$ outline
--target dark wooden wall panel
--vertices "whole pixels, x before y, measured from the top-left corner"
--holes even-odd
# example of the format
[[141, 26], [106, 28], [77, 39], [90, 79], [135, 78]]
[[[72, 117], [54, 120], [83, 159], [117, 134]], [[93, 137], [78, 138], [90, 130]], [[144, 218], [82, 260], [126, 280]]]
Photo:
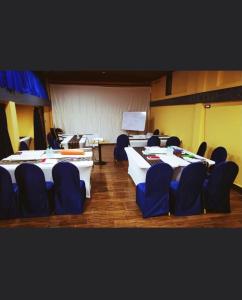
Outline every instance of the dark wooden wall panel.
[[211, 91], [204, 92], [188, 95], [171, 98], [164, 100], [158, 100], [150, 102], [150, 106], [153, 107], [160, 106], [181, 105], [187, 104], [206, 103], [210, 103], [236, 101], [242, 101], [242, 85], [237, 87], [225, 88], [223, 89]]

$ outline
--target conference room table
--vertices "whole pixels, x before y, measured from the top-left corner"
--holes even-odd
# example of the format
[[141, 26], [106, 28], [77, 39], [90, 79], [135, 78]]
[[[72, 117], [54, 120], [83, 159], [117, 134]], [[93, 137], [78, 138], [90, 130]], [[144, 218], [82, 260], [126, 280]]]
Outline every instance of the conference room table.
[[[170, 165], [174, 169], [173, 176], [173, 180], [177, 180], [179, 181], [182, 171], [185, 167], [191, 163], [195, 162], [204, 161], [208, 166], [212, 166], [216, 163], [213, 161], [197, 155], [191, 152], [178, 147], [173, 146], [168, 148], [164, 147], [130, 147], [131, 146], [124, 148], [127, 154], [128, 160], [128, 173], [131, 177], [135, 185], [146, 181], [146, 173], [153, 163], [159, 161], [159, 160], [151, 160], [149, 161], [145, 159], [146, 155], [155, 155], [160, 157], [160, 160], [166, 163]], [[177, 149], [186, 153], [187, 156], [182, 158], [177, 156], [172, 153], [174, 149]]]
[[[129, 140], [131, 148], [132, 147], [143, 147], [147, 146], [148, 139], [152, 136], [142, 135], [131, 135], [133, 136], [129, 136]], [[164, 147], [166, 144], [166, 142], [169, 137], [170, 136], [163, 135], [159, 135], [161, 136], [158, 136], [160, 140], [160, 146]]]
[[85, 135], [80, 136], [82, 135], [66, 134], [59, 135], [60, 138], [62, 138], [62, 140], [60, 144], [62, 148], [66, 149], [70, 149], [74, 147], [75, 148], [81, 148], [85, 147], [86, 142], [87, 138]]
[[50, 154], [44, 150], [38, 150], [20, 151], [15, 154], [8, 157], [0, 161], [0, 165], [9, 171], [13, 183], [17, 182], [16, 181], [14, 172], [17, 166], [22, 163], [26, 162], [33, 163], [41, 168], [43, 172], [45, 177], [45, 181], [53, 181], [52, 174], [52, 169], [54, 165], [60, 161], [67, 161], [73, 164], [78, 168], [80, 176], [80, 180], [84, 180], [86, 187], [86, 197], [90, 199], [91, 193], [91, 184], [90, 182], [91, 172], [93, 165], [93, 153], [91, 148], [86, 148], [83, 155], [64, 155], [60, 154], [60, 150], [53, 150]]

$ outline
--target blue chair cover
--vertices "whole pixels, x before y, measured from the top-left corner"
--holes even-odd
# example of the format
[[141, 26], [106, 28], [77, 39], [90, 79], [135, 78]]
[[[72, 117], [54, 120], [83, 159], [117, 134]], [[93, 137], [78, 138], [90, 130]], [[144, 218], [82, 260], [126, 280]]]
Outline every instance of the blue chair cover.
[[206, 142], [202, 142], [199, 147], [197, 153], [197, 155], [204, 157], [207, 147], [207, 143]]
[[146, 183], [141, 183], [136, 186], [136, 201], [141, 210], [142, 214], [144, 218], [162, 215], [169, 214], [169, 188], [170, 182], [172, 178], [173, 170], [171, 166], [165, 163], [157, 163], [150, 167], [146, 175]]
[[180, 146], [181, 142], [179, 138], [175, 136], [172, 136], [168, 138], [166, 142], [166, 147], [173, 146], [181, 147]]
[[83, 212], [83, 208], [86, 197], [86, 193], [85, 182], [82, 180], [80, 180], [80, 176], [78, 168], [74, 165], [68, 162], [59, 162], [54, 166], [52, 170], [52, 174], [54, 182], [54, 189], [55, 193], [54, 197], [55, 203], [55, 210], [56, 214], [79, 214]]
[[233, 183], [238, 173], [239, 169], [238, 165], [231, 161], [226, 161], [228, 162], [223, 162], [215, 166], [214, 170], [209, 177], [205, 180], [204, 185], [204, 191], [203, 195], [204, 199], [204, 205], [208, 213], [209, 212], [230, 212], [230, 191]]
[[201, 162], [196, 162], [198, 163], [193, 163], [185, 167], [182, 172], [179, 182], [175, 181], [171, 181], [171, 212], [177, 215], [191, 215], [198, 214], [202, 213], [202, 201], [201, 197], [203, 186], [204, 181], [206, 177], [206, 169], [207, 171], [206, 165]]
[[61, 148], [58, 142], [53, 136], [51, 133], [48, 133], [47, 135], [47, 139], [49, 146], [53, 149], [59, 149]]
[[19, 147], [19, 149], [20, 151], [29, 150], [29, 148], [26, 142], [22, 141], [21, 140]]
[[8, 171], [4, 168], [0, 166], [0, 219], [5, 219], [18, 217], [19, 212], [18, 208], [18, 199], [17, 195], [18, 189], [17, 184], [13, 184], [12, 181], [11, 177]]
[[25, 217], [45, 216], [49, 215], [50, 211], [49, 206], [49, 201], [51, 201], [51, 195], [53, 184], [52, 182], [45, 182], [44, 172], [37, 166], [33, 164], [29, 163], [21, 163], [15, 170], [15, 176], [19, 189], [19, 198], [21, 209], [22, 215]]
[[148, 139], [147, 146], [160, 146], [160, 140], [158, 136], [153, 136], [155, 135], [152, 136]]
[[220, 163], [225, 161], [227, 157], [227, 152], [225, 148], [220, 146], [220, 147], [215, 148], [212, 153], [210, 159], [214, 161], [216, 165]]
[[114, 149], [114, 159], [118, 161], [127, 160], [128, 160], [127, 155], [124, 149], [124, 148], [129, 146], [129, 139], [127, 135], [123, 134], [122, 134], [118, 136], [116, 145]]

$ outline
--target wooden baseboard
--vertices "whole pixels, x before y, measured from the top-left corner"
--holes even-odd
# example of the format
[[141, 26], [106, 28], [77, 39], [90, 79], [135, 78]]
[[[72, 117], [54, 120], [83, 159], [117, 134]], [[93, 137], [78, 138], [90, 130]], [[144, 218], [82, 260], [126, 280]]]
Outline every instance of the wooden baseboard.
[[235, 184], [233, 184], [232, 188], [241, 194], [242, 194], [242, 187], [239, 186]]

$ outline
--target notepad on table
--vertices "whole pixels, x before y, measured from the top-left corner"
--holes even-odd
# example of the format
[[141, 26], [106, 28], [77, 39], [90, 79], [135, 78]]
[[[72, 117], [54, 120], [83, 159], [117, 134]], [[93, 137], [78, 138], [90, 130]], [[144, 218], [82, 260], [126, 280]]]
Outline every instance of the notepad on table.
[[150, 155], [146, 157], [148, 158], [146, 159], [151, 160], [160, 160], [160, 157], [156, 155]]

